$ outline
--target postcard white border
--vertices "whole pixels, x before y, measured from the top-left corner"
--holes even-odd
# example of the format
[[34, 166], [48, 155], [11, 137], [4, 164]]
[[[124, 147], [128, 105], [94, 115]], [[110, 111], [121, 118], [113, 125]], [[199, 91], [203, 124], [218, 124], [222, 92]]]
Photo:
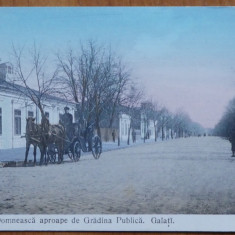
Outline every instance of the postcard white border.
[[40, 215], [0, 215], [0, 231], [172, 231], [176, 232], [178, 231], [187, 232], [191, 231], [196, 232], [235, 232], [235, 215], [160, 215], [142, 215], [144, 214], [136, 215], [126, 215], [120, 214], [104, 215], [100, 214], [92, 215], [91, 214], [87, 215], [50, 215], [46, 214]]

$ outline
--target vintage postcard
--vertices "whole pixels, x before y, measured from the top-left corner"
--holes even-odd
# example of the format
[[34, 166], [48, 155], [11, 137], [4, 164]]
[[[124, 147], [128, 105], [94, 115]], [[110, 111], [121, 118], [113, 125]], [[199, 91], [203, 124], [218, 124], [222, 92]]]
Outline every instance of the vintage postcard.
[[0, 231], [7, 231], [142, 231], [235, 231], [235, 43], [235, 7], [59, 7], [13, 8], [1, 7], [0, 12], [0, 177]]

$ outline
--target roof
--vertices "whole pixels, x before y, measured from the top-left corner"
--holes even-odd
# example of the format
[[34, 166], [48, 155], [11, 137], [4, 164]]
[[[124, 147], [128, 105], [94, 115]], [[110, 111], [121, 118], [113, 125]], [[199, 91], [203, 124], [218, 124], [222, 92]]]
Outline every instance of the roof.
[[[18, 95], [23, 94], [27, 92], [27, 88], [24, 87], [20, 85], [11, 83], [4, 80], [0, 80], [0, 92], [2, 91], [7, 93], [18, 94]], [[47, 94], [46, 93], [44, 98], [50, 100], [66, 103], [72, 104], [76, 104], [75, 103], [59, 97]], [[41, 94], [37, 91], [33, 89], [30, 89], [37, 95]]]
[[13, 68], [13, 64], [9, 62], [3, 62], [5, 63], [0, 63], [0, 67], [8, 66], [12, 66]]

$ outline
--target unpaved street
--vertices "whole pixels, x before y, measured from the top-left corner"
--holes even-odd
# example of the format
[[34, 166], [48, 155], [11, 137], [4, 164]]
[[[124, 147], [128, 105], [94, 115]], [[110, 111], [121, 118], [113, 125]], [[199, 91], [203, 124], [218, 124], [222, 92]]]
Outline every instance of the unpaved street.
[[231, 157], [230, 146], [228, 141], [215, 137], [192, 137], [183, 139], [178, 139], [162, 142], [144, 144], [124, 149], [110, 151], [103, 153], [99, 160], [94, 160], [91, 155], [81, 157], [80, 161], [76, 163], [66, 163], [59, 165], [54, 165], [30, 167], [0, 168], [0, 193], [1, 197], [0, 206], [0, 214], [14, 214], [18, 213], [25, 214], [75, 214], [104, 213], [108, 214], [129, 213], [133, 214], [138, 213], [149, 214], [153, 213], [176, 214], [235, 214], [235, 159]]

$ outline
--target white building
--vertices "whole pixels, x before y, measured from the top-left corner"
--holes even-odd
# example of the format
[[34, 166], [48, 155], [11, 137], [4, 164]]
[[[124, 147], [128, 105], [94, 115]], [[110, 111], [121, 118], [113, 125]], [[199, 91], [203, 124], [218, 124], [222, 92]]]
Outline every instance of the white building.
[[[7, 80], [13, 73], [12, 67], [10, 63], [0, 64], [0, 149], [16, 148], [25, 146], [25, 138], [21, 137], [25, 135], [26, 123], [26, 118], [31, 117], [35, 117], [38, 124], [41, 120], [40, 112], [33, 103], [25, 97], [20, 96], [18, 92], [13, 88]], [[64, 113], [64, 107], [66, 106], [70, 107], [70, 113], [74, 116], [75, 112], [75, 108], [74, 104], [66, 102], [65, 100], [55, 97], [50, 96], [44, 103], [44, 107], [45, 113], [49, 116], [49, 120], [51, 124], [55, 124], [59, 122], [60, 115]]]
[[148, 125], [149, 137], [151, 139], [155, 139], [155, 132], [154, 121], [153, 120], [149, 120], [149, 127]]
[[147, 137], [147, 132], [149, 135], [149, 139], [155, 139], [155, 132], [154, 121], [152, 120], [147, 120], [146, 114], [142, 113], [141, 114], [141, 137], [142, 139]]
[[128, 131], [130, 127], [131, 119], [131, 118], [129, 115], [125, 114], [120, 114], [119, 117], [119, 131], [120, 141], [127, 141], [128, 137]]

